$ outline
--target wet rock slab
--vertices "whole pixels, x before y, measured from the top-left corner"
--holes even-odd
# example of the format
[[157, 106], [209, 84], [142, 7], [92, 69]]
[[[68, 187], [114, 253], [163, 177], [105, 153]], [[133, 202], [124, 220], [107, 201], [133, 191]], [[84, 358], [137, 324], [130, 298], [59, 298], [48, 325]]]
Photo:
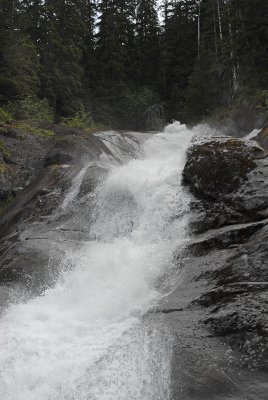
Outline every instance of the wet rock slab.
[[[206, 223], [206, 217], [211, 215], [211, 210], [217, 208], [223, 210], [218, 214], [223, 214], [222, 225], [226, 225], [222, 230], [214, 231], [210, 229], [207, 234], [210, 238], [203, 238], [199, 244], [193, 244], [190, 250], [193, 255], [206, 255], [211, 258], [207, 268], [206, 274], [200, 277], [213, 285], [212, 289], [202, 294], [193, 304], [198, 304], [209, 309], [210, 314], [204, 321], [212, 333], [222, 337], [243, 354], [245, 362], [249, 362], [254, 367], [268, 366], [268, 222], [267, 218], [268, 206], [268, 160], [267, 153], [254, 142], [229, 138], [216, 138], [207, 143], [194, 144], [190, 150], [184, 172], [185, 183], [189, 186], [190, 190], [198, 196], [204, 208], [203, 220], [199, 221], [201, 230], [205, 231], [208, 227]], [[218, 251], [223, 248], [231, 249], [230, 254], [215, 271], [215, 261], [219, 257]], [[226, 219], [226, 209], [231, 209], [233, 213], [229, 212]], [[258, 222], [244, 223], [247, 219]]]
[[[38, 295], [58, 281], [59, 274], [62, 270], [62, 261], [70, 250], [75, 250], [85, 241], [90, 239], [90, 225], [92, 221], [91, 211], [94, 205], [94, 193], [99, 182], [103, 180], [111, 165], [119, 163], [119, 146], [123, 161], [132, 158], [142, 139], [138, 134], [103, 133], [93, 134], [77, 129], [58, 125], [50, 125], [46, 127], [55, 134], [51, 137], [40, 137], [12, 128], [1, 134], [0, 159], [5, 166], [5, 170], [0, 170], [0, 309], [13, 299], [15, 293], [23, 293], [25, 297]], [[112, 135], [113, 141], [106, 146], [104, 138], [110, 139]], [[118, 152], [113, 153], [114, 147], [118, 148]], [[63, 263], [68, 266], [68, 262]]]
[[[87, 238], [87, 233], [82, 231], [81, 226], [83, 220], [90, 221], [89, 215], [85, 215], [85, 208], [91, 209], [92, 194], [98, 182], [108, 170], [102, 166], [98, 166], [98, 161], [103, 154], [111, 158], [111, 151], [106, 148], [102, 141], [93, 135], [66, 127], [50, 126], [55, 132], [55, 136], [48, 138], [34, 136], [28, 132], [9, 131], [1, 135], [2, 150], [1, 154], [6, 170], [0, 170], [0, 208], [0, 245], [0, 308], [4, 307], [7, 302], [13, 298], [15, 292], [25, 293], [25, 296], [40, 294], [57, 281], [63, 259], [66, 252]], [[71, 211], [68, 202], [64, 204], [64, 199], [72, 192], [75, 179], [84, 168], [88, 168], [77, 183], [77, 201], [72, 204]], [[72, 194], [69, 201], [72, 203]]]
[[195, 140], [189, 150], [184, 171], [184, 188], [192, 195], [190, 223], [192, 238], [177, 255], [178, 273], [174, 278], [178, 283], [177, 289], [165, 298], [162, 305], [167, 323], [175, 337], [172, 375], [174, 399], [232, 399], [247, 400], [256, 399], [263, 400], [267, 398], [268, 343], [268, 165], [267, 152], [256, 143], [252, 141], [227, 137], [217, 137], [204, 140], [199, 138]]

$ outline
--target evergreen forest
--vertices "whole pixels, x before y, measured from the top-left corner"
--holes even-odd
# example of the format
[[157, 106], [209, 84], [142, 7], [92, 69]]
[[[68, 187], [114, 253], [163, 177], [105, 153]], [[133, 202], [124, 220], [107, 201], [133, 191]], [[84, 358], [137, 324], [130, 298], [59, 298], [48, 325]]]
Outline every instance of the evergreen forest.
[[0, 108], [11, 111], [19, 118], [24, 108], [39, 108], [43, 114], [52, 116], [53, 122], [60, 122], [71, 118], [90, 119], [105, 126], [122, 129], [156, 129], [164, 123], [174, 119], [191, 124], [197, 123], [217, 114], [226, 113], [235, 108], [250, 107], [266, 113], [268, 104], [268, 1], [259, 0], [33, 0], [0, 0]]

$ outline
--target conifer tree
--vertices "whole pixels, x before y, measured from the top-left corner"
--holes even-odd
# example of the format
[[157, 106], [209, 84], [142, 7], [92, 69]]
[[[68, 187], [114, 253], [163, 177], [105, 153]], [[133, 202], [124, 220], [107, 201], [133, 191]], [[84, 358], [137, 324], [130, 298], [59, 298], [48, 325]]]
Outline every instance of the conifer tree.
[[83, 80], [85, 88], [85, 102], [87, 106], [92, 108], [93, 99], [92, 94], [94, 88], [95, 78], [95, 72], [97, 69], [97, 63], [95, 51], [95, 32], [96, 22], [97, 4], [96, 0], [84, 0], [84, 7], [82, 13], [84, 17], [84, 26], [83, 43], [82, 64], [84, 71], [84, 78]]
[[193, 71], [194, 61], [197, 55], [197, 45], [196, 14], [195, 2], [179, 2], [171, 1], [168, 8], [169, 14], [165, 17], [163, 37], [165, 49], [161, 59], [165, 60], [165, 88], [164, 97], [166, 104], [168, 118], [183, 120], [183, 110], [189, 77]]
[[83, 75], [82, 56], [82, 48], [84, 24], [81, 20], [81, 1], [59, 0], [45, 0], [43, 16], [41, 31], [42, 31], [40, 50], [42, 67], [43, 67], [41, 76], [42, 84], [42, 96], [48, 98], [55, 111], [59, 115], [66, 116], [74, 113], [81, 108], [83, 95], [82, 86]]
[[96, 119], [116, 127], [148, 127], [146, 116], [158, 115], [162, 115], [163, 103], [168, 121], [174, 118], [184, 121], [197, 121], [208, 116], [218, 108], [229, 108], [240, 99], [254, 99], [267, 91], [268, 71], [268, 32], [267, 28], [268, 12], [268, 2], [261, 0], [183, 0], [163, 0], [161, 26], [158, 17], [159, 2], [155, 0], [0, 0], [0, 105], [26, 96], [47, 98], [58, 118], [73, 115], [84, 107], [92, 111]]
[[156, 0], [138, 0], [137, 5], [136, 28], [137, 35], [136, 38], [137, 60], [138, 78], [139, 82], [144, 85], [150, 85], [155, 87], [159, 86], [160, 53], [159, 32], [160, 32], [157, 11]]
[[20, 29], [20, 18], [22, 10], [22, 5], [20, 1], [14, 0], [13, 1], [1, 0], [0, 7], [1, 12], [0, 15], [0, 101], [5, 102], [12, 100], [20, 99], [27, 96], [36, 96], [39, 91], [39, 61], [36, 47], [27, 34]]
[[134, 20], [134, 2], [130, 0], [102, 0], [99, 5], [100, 21], [99, 19], [96, 49], [96, 56], [98, 63], [95, 79], [97, 83], [97, 87], [95, 87], [96, 105], [95, 111], [104, 122], [110, 120], [113, 124], [115, 119], [120, 119], [122, 108], [123, 94], [129, 84], [131, 85], [133, 66], [132, 60], [133, 53], [134, 31], [133, 18]]

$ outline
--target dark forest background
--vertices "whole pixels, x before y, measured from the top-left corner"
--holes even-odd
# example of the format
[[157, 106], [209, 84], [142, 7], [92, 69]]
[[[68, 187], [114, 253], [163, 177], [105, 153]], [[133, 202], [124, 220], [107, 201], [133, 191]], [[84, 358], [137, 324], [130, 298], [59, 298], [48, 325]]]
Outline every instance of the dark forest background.
[[0, 0], [0, 106], [17, 118], [24, 118], [35, 113], [58, 122], [70, 119], [75, 120], [95, 121], [110, 127], [126, 129], [157, 129], [165, 122], [174, 119], [189, 123], [196, 123], [210, 116], [223, 114], [232, 109], [251, 107], [266, 112], [268, 104], [268, 0], [190, 0], [164, 1], [160, 4], [153, 0]]

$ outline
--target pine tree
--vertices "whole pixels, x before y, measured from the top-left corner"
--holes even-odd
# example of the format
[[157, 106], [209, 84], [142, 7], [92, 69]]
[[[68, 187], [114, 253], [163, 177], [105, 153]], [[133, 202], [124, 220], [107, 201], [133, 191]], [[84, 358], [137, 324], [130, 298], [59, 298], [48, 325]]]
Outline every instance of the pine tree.
[[81, 13], [83, 4], [80, 0], [76, 1], [64, 0], [46, 0], [43, 6], [43, 15], [42, 24], [40, 28], [41, 34], [40, 52], [42, 67], [41, 79], [42, 83], [42, 96], [48, 98], [57, 115], [67, 116], [73, 114], [81, 108], [83, 99], [82, 81], [83, 81], [82, 53], [83, 33], [84, 25], [81, 19]]
[[97, 61], [95, 51], [95, 31], [97, 14], [97, 7], [96, 0], [85, 0], [83, 12], [84, 24], [85, 27], [83, 37], [83, 47], [82, 64], [84, 71], [84, 76], [83, 80], [86, 91], [85, 96], [85, 102], [86, 108], [92, 109], [93, 100], [92, 96], [94, 88], [95, 80], [95, 72], [97, 69]]
[[203, 53], [197, 61], [193, 72], [189, 80], [189, 85], [186, 96], [184, 111], [184, 122], [197, 123], [202, 121], [212, 113], [218, 105], [218, 77], [216, 71], [211, 70], [211, 66], [208, 53]]
[[233, 0], [228, 2], [229, 16], [229, 20], [232, 25], [233, 42], [235, 57], [237, 57], [237, 63], [239, 66], [239, 75], [241, 87], [267, 87], [268, 67], [268, 51], [267, 47], [268, 37], [268, 26], [267, 22], [268, 18], [268, 4], [266, 1], [256, 0], [253, 2], [249, 0]]
[[267, 27], [268, 3], [262, 0], [175, 0], [163, 0], [162, 5], [163, 22], [159, 25], [157, 0], [0, 0], [0, 102], [3, 103], [28, 96], [48, 99], [58, 117], [72, 115], [82, 108], [93, 111], [95, 118], [115, 127], [135, 127], [140, 129], [148, 123], [146, 116], [159, 115], [154, 119], [159, 121], [164, 103], [168, 120], [175, 118], [183, 121], [197, 121], [206, 117], [220, 107], [230, 108], [241, 99], [255, 99], [262, 92], [266, 92], [268, 75], [268, 32]]
[[36, 96], [39, 91], [39, 60], [36, 47], [25, 33], [20, 30], [20, 18], [22, 10], [22, 5], [20, 1], [13, 0], [13, 1], [2, 0], [0, 4], [0, 88], [0, 102], [6, 102], [12, 100], [20, 99], [27, 96]]
[[137, 35], [136, 37], [138, 81], [143, 85], [147, 85], [155, 87], [159, 87], [160, 75], [160, 52], [159, 33], [160, 31], [157, 13], [157, 6], [155, 0], [138, 0], [137, 5], [136, 28]]
[[197, 35], [195, 13], [196, 11], [194, 2], [176, 2], [172, 1], [169, 5], [169, 13], [164, 22], [164, 31], [162, 35], [162, 41], [164, 41], [164, 54], [162, 54], [162, 59], [165, 63], [165, 76], [164, 97], [167, 109], [167, 114], [169, 119], [175, 119], [183, 120], [183, 110], [189, 77], [193, 71], [194, 61], [197, 54]]
[[116, 124], [116, 120], [120, 119], [120, 115], [123, 107], [123, 93], [131, 83], [133, 75], [133, 57], [134, 27], [133, 23], [134, 15], [134, 6], [135, 2], [128, 0], [102, 0], [99, 5], [100, 20], [98, 26], [98, 31], [96, 48], [97, 70], [95, 74], [95, 82], [97, 82], [95, 89], [96, 103], [95, 110], [100, 119], [107, 123], [108, 119], [112, 124]]

